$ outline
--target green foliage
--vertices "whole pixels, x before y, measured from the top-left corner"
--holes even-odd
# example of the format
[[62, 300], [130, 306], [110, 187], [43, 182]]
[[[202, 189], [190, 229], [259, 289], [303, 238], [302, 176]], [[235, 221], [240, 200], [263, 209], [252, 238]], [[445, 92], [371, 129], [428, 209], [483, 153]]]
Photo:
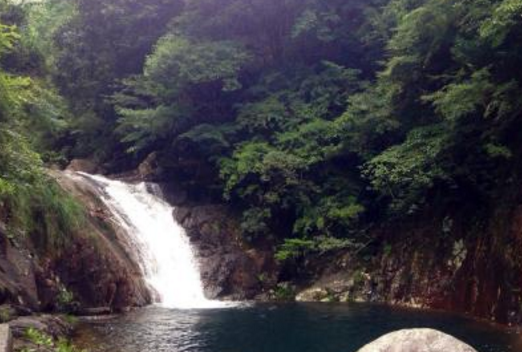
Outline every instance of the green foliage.
[[87, 352], [87, 350], [77, 348], [70, 342], [64, 339], [60, 339], [56, 345], [56, 352]]
[[241, 223], [241, 228], [244, 232], [244, 233], [250, 237], [253, 235], [258, 235], [262, 234], [265, 235], [269, 234], [270, 230], [271, 209], [267, 208], [259, 208], [255, 207], [244, 211]]
[[0, 207], [6, 210], [4, 220], [11, 229], [18, 229], [30, 236], [39, 249], [52, 253], [57, 253], [64, 249], [72, 233], [81, 229], [85, 218], [84, 209], [70, 196], [65, 194], [54, 181], [44, 174], [39, 173], [39, 179], [33, 183], [21, 184], [13, 181], [9, 182], [12, 192], [0, 195]]
[[112, 156], [115, 146], [114, 132], [116, 116], [115, 110], [108, 98], [121, 86], [120, 80], [141, 72], [145, 59], [158, 39], [165, 34], [166, 26], [181, 6], [181, 1], [169, 0], [152, 0], [145, 3], [132, 0], [117, 0], [109, 2], [102, 0], [47, 0], [27, 5], [29, 13], [24, 39], [28, 46], [33, 47], [44, 60], [46, 72], [57, 86], [59, 93], [67, 99], [72, 112], [68, 131], [71, 136], [55, 148], [61, 148], [70, 156], [95, 156], [100, 159]]
[[62, 338], [56, 341], [49, 335], [41, 331], [34, 328], [28, 328], [25, 332], [25, 338], [32, 343], [37, 346], [37, 350], [30, 347], [25, 347], [21, 352], [34, 352], [43, 348], [47, 351], [60, 352], [86, 352], [85, 350], [81, 350], [77, 348], [65, 339]]
[[30, 341], [35, 344], [39, 347], [53, 347], [54, 343], [52, 337], [44, 333], [37, 329], [33, 328], [28, 328], [25, 332], [25, 337]]
[[295, 239], [286, 239], [278, 248], [275, 257], [277, 260], [281, 262], [294, 259], [298, 259], [313, 253], [322, 254], [332, 251], [344, 249], [355, 249], [360, 246], [351, 239], [343, 239], [327, 236], [320, 236], [311, 240]]
[[383, 248], [383, 252], [385, 256], [389, 256], [392, 252], [393, 248], [392, 245], [386, 243]]
[[[500, 75], [501, 64], [513, 68], [514, 62], [498, 60], [487, 52], [503, 41], [516, 37], [517, 4], [506, 1], [461, 2], [428, 0], [396, 0], [371, 3], [330, 1], [302, 3], [291, 1], [285, 6], [271, 1], [263, 3], [234, 0], [221, 3], [191, 3], [174, 19], [168, 33], [162, 37], [146, 60], [142, 74], [127, 80], [123, 89], [113, 97], [120, 115], [118, 131], [130, 151], [161, 150], [166, 161], [173, 155], [189, 159], [215, 178], [198, 183], [198, 173], [188, 177], [193, 185], [222, 189], [226, 200], [238, 205], [243, 211], [242, 229], [249, 237], [270, 236], [276, 228], [285, 227], [285, 237], [303, 239], [323, 236], [343, 239], [354, 236], [370, 208], [378, 213], [411, 214], [426, 205], [433, 191], [446, 189], [452, 192], [465, 184], [482, 193], [491, 186], [491, 178], [485, 174], [512, 155], [512, 147], [505, 140], [505, 127], [512, 123], [520, 110], [518, 80]], [[351, 55], [369, 50], [369, 63], [357, 61]], [[238, 30], [239, 23], [247, 27], [245, 33]], [[271, 26], [279, 31], [267, 31]]]
[[[217, 101], [220, 96], [241, 88], [237, 75], [240, 68], [248, 58], [246, 52], [232, 42], [200, 43], [193, 43], [188, 39], [169, 34], [160, 39], [153, 52], [146, 60], [143, 77], [127, 80], [127, 92], [113, 96], [120, 115], [118, 131], [124, 136], [121, 141], [133, 144], [129, 151], [134, 152], [149, 146], [157, 140], [178, 135], [194, 124], [190, 119], [195, 119], [202, 123], [201, 119], [209, 119], [201, 114], [207, 104], [212, 104], [212, 100], [195, 106], [194, 102], [200, 97], [194, 95], [194, 90], [198, 95], [207, 94]], [[144, 96], [156, 102], [153, 106], [143, 104]], [[193, 130], [187, 135], [197, 139]], [[197, 128], [201, 131], [201, 123]]]
[[509, 159], [513, 157], [513, 154], [510, 149], [504, 146], [492, 143], [489, 143], [484, 146], [486, 152], [490, 157], [495, 158], [500, 158]]
[[295, 293], [295, 288], [288, 283], [278, 283], [274, 290], [273, 295], [274, 295], [274, 299], [280, 301], [291, 301], [295, 299], [296, 291]]
[[488, 71], [484, 69], [473, 73], [470, 80], [462, 83], [453, 83], [445, 87], [432, 95], [424, 97], [428, 101], [432, 101], [434, 107], [439, 114], [450, 120], [456, 120], [460, 118], [465, 117], [477, 112], [479, 108], [486, 108], [488, 104], [487, 100], [491, 92], [496, 87], [489, 80], [490, 76]]
[[[21, 24], [21, 46], [12, 20], [0, 29], [0, 51], [4, 54], [3, 65], [12, 69], [0, 71], [0, 194], [23, 219], [35, 218], [35, 204], [54, 210], [63, 220], [44, 218], [51, 233], [64, 233], [75, 213], [71, 204], [60, 211], [57, 193], [29, 192], [41, 182], [41, 159], [33, 150], [45, 151], [46, 159], [62, 159], [52, 149], [62, 148], [71, 156], [93, 155], [119, 165], [134, 165], [153, 151], [166, 177], [173, 178], [195, 198], [229, 203], [242, 215], [241, 226], [245, 235], [254, 240], [263, 235], [281, 244], [277, 257], [284, 260], [336, 249], [356, 247], [363, 229], [390, 216], [405, 217], [429, 206], [492, 199], [506, 181], [515, 178], [522, 148], [515, 133], [522, 127], [522, 70], [519, 63], [522, 56], [522, 7], [519, 0], [320, 0], [203, 0], [199, 1], [151, 0], [146, 3], [132, 0], [49, 0], [23, 7], [29, 16]], [[30, 80], [20, 73], [29, 66], [34, 72]], [[32, 226], [13, 215], [10, 220]]]
[[301, 257], [311, 251], [315, 248], [315, 242], [310, 240], [294, 239], [287, 239], [279, 248], [276, 254], [276, 259], [280, 261], [284, 261], [289, 259], [293, 259]]
[[436, 112], [442, 116], [450, 120], [455, 120], [478, 113], [482, 113], [484, 117], [502, 118], [512, 113], [519, 103], [512, 100], [511, 95], [518, 89], [516, 81], [509, 81], [503, 84], [497, 84], [491, 81], [491, 74], [487, 68], [483, 68], [472, 73], [470, 78], [463, 82], [457, 82], [449, 84], [433, 94], [425, 96], [426, 101], [432, 102]]
[[186, 85], [221, 81], [223, 91], [231, 91], [240, 88], [240, 84], [237, 80], [237, 73], [248, 57], [243, 50], [232, 42], [191, 43], [188, 39], [173, 35], [167, 35], [161, 38], [156, 46], [152, 55], [148, 57], [144, 67], [144, 76], [159, 85], [166, 91], [159, 92], [160, 98], [163, 94], [167, 97], [178, 96]]
[[19, 39], [19, 35], [16, 31], [16, 26], [10, 25], [0, 24], [0, 55], [3, 55], [12, 50], [13, 50], [15, 41]]
[[0, 307], [0, 323], [6, 323], [13, 319], [13, 318], [11, 315], [10, 307], [8, 306], [2, 306], [4, 307]]
[[62, 285], [60, 288], [59, 292], [56, 299], [57, 301], [57, 306], [60, 312], [69, 312], [73, 309], [74, 299], [74, 294], [70, 291], [64, 286]]
[[59, 33], [60, 29], [68, 24], [78, 16], [78, 10], [75, 1], [49, 0], [31, 3], [33, 4], [28, 5], [27, 14], [27, 20], [22, 32], [22, 43], [25, 47], [39, 55], [43, 59], [47, 70], [52, 70], [57, 63], [57, 46], [54, 40], [55, 36]]
[[338, 196], [333, 197], [325, 196], [319, 197], [317, 204], [309, 204], [302, 208], [300, 213], [294, 224], [293, 233], [305, 236], [311, 236], [320, 234], [322, 236], [335, 236], [344, 231], [346, 234], [356, 227], [359, 222], [360, 215], [364, 212], [365, 208], [357, 202], [356, 198], [350, 195], [344, 197], [341, 192]]
[[446, 152], [451, 146], [446, 129], [437, 125], [414, 129], [410, 131], [405, 142], [399, 145], [391, 147], [369, 161], [365, 166], [364, 173], [371, 181], [373, 188], [383, 194], [389, 196], [392, 200], [392, 206], [401, 211], [414, 211], [421, 205], [416, 202], [426, 202], [421, 193], [433, 188], [437, 182], [450, 181], [450, 169], [455, 166], [450, 164], [444, 158]]
[[494, 46], [498, 46], [504, 43], [510, 33], [514, 31], [516, 27], [520, 28], [520, 19], [522, 16], [522, 3], [517, 0], [503, 0], [494, 8], [493, 15], [482, 24], [480, 31], [481, 36], [491, 41]]
[[[46, 175], [40, 155], [36, 152], [35, 148], [42, 150], [52, 144], [51, 139], [55, 138], [63, 124], [63, 119], [66, 109], [65, 104], [46, 82], [37, 78], [31, 79], [27, 77], [0, 69], [0, 220], [7, 225], [11, 233], [20, 232], [32, 237], [41, 250], [62, 250], [70, 232], [80, 228], [83, 217], [83, 210], [71, 197], [66, 195], [50, 177]], [[4, 55], [15, 54], [15, 40], [20, 39], [14, 27], [2, 25], [0, 33], [0, 46]]]

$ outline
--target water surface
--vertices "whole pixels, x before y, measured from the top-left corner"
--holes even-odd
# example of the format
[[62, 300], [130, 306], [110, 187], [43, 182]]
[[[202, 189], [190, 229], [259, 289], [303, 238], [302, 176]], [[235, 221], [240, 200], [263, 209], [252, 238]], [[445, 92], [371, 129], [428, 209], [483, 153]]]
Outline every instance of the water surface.
[[426, 327], [435, 328], [450, 334], [470, 344], [480, 352], [522, 352], [522, 338], [516, 330], [509, 330], [452, 314], [401, 309], [378, 305], [350, 304], [297, 304], [259, 304], [240, 308], [199, 310], [178, 310], [153, 307], [133, 312], [110, 321], [102, 321], [85, 324], [80, 328], [76, 340], [82, 347], [89, 347], [94, 352], [277, 352], [354, 352], [367, 343], [388, 332], [403, 328]]

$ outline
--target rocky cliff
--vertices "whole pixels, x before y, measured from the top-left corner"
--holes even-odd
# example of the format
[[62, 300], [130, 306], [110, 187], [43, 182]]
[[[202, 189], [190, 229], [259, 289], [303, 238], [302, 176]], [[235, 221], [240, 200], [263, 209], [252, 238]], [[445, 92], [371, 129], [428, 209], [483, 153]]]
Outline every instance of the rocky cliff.
[[522, 208], [515, 199], [511, 202], [504, 200], [482, 213], [477, 213], [456, 209], [436, 213], [433, 209], [406, 222], [389, 223], [373, 230], [372, 235], [375, 241], [359, 253], [341, 252], [308, 258], [305, 263], [306, 269], [298, 281], [301, 289], [296, 299], [304, 301], [330, 300], [349, 301], [374, 301], [414, 307], [431, 308], [460, 312], [506, 324], [522, 324]]
[[225, 207], [217, 205], [197, 206], [184, 205], [176, 207], [173, 214], [176, 220], [185, 228], [192, 243], [196, 250], [206, 295], [210, 298], [217, 298], [238, 300], [251, 299], [263, 291], [277, 281], [277, 265], [273, 258], [271, 247], [255, 246], [248, 246], [242, 238], [240, 227], [233, 214]]
[[68, 234], [66, 250], [49, 253], [39, 251], [28, 235], [8, 233], [0, 224], [0, 305], [5, 305], [0, 315], [6, 315], [1, 319], [8, 319], [8, 313], [21, 314], [33, 311], [57, 311], [61, 310], [87, 312], [93, 308], [118, 311], [128, 307], [145, 305], [151, 301], [151, 297], [137, 265], [121, 231], [111, 220], [108, 212], [103, 206], [95, 189], [86, 184], [74, 182], [66, 173], [53, 172], [53, 176], [63, 188], [72, 194], [85, 206], [86, 218], [85, 225], [81, 230]]

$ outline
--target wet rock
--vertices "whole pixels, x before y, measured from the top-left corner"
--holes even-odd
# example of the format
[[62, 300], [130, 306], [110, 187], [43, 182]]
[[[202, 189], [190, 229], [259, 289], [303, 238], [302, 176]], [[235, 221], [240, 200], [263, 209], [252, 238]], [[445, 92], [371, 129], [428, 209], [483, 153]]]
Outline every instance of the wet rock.
[[387, 334], [360, 349], [358, 352], [451, 352], [477, 352], [474, 348], [451, 336], [436, 330], [430, 329], [410, 329], [408, 330], [401, 330]]
[[[118, 311], [125, 309], [126, 307], [143, 306], [149, 303], [151, 299], [148, 289], [137, 264], [126, 255], [123, 249], [114, 237], [110, 242], [101, 232], [95, 233], [94, 238], [76, 238], [75, 243], [69, 246], [67, 253], [54, 260], [51, 264], [52, 270], [57, 273], [65, 287], [73, 294], [73, 300], [78, 302], [80, 307], [84, 309], [103, 306]], [[56, 295], [50, 295], [42, 297], [42, 306], [48, 310], [56, 310], [61, 308], [56, 305]]]
[[248, 248], [242, 240], [240, 227], [234, 216], [228, 212], [225, 207], [214, 205], [208, 206], [180, 207], [174, 209], [173, 216], [186, 230], [191, 242], [196, 249], [206, 295], [210, 298], [250, 299], [262, 292], [263, 287], [271, 285], [275, 282], [276, 265], [270, 250]]

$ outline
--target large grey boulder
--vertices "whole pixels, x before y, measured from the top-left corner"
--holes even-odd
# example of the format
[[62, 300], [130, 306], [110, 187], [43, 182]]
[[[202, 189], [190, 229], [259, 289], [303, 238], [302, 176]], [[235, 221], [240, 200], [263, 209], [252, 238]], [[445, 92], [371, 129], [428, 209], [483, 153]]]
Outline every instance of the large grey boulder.
[[358, 352], [477, 352], [474, 348], [451, 336], [436, 330], [430, 329], [408, 329], [394, 332], [385, 335], [360, 349]]
[[0, 324], [0, 352], [12, 352], [12, 339], [11, 332], [8, 324]]

